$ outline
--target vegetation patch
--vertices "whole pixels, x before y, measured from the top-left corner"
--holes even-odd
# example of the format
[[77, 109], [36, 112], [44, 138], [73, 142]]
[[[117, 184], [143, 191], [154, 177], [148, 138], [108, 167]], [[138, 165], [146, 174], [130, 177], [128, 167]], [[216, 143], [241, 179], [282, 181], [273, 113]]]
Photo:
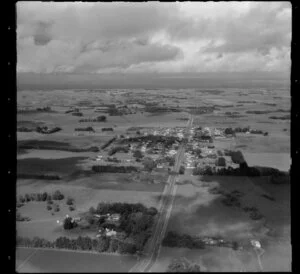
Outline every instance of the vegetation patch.
[[181, 273], [186, 272], [201, 272], [201, 269], [199, 265], [190, 261], [183, 257], [182, 257], [178, 259], [173, 259], [167, 269], [167, 272], [177, 272]]
[[[93, 251], [102, 252], [113, 252], [129, 254], [134, 254], [142, 250], [151, 233], [157, 211], [155, 208], [147, 208], [141, 204], [113, 203], [114, 204], [99, 203], [96, 209], [92, 208], [84, 215], [82, 220], [79, 220], [68, 217], [65, 219], [63, 225], [64, 229], [68, 230], [76, 228], [82, 228], [84, 222], [86, 224], [92, 229], [99, 232], [97, 238], [83, 237], [80, 236], [76, 239], [70, 239], [66, 237], [59, 237], [54, 241], [50, 241], [36, 237], [32, 239], [27, 238], [17, 237], [17, 246], [36, 247], [59, 248], [64, 249]], [[118, 217], [116, 221], [116, 216]]]
[[31, 158], [21, 159], [17, 160], [17, 177], [22, 178], [50, 179], [54, 180], [59, 179], [63, 176], [71, 175], [72, 174], [84, 172], [81, 168], [76, 165], [87, 157], [68, 157], [70, 158], [51, 159]]
[[274, 201], [275, 201], [275, 198], [271, 196], [266, 194], [262, 194], [261, 196], [269, 200]]
[[17, 142], [17, 149], [24, 149], [22, 150], [30, 149], [51, 150], [57, 150], [75, 152], [98, 152], [99, 148], [95, 146], [84, 148], [80, 148], [72, 146], [68, 143], [64, 142], [53, 141], [43, 140], [38, 140], [32, 139], [30, 140], [22, 140]]
[[73, 130], [78, 131], [82, 131], [95, 132], [94, 128], [92, 127], [87, 127], [83, 128], [76, 128]]
[[180, 247], [194, 249], [201, 249], [205, 248], [205, 243], [201, 240], [199, 238], [193, 237], [189, 235], [185, 234], [177, 234], [177, 233], [173, 231], [169, 231], [163, 240], [162, 243], [163, 246], [172, 247]]
[[290, 119], [290, 114], [282, 116], [270, 116], [269, 119], [280, 120], [290, 120], [291, 118]]
[[249, 217], [253, 220], [259, 220], [263, 218], [264, 217], [259, 211], [256, 207], [244, 207], [243, 209], [244, 211], [249, 213]]
[[26, 222], [32, 220], [30, 218], [26, 216], [22, 216], [18, 211], [16, 214], [16, 221], [22, 222]]
[[93, 165], [92, 167], [92, 171], [96, 173], [126, 173], [137, 172], [139, 169], [135, 166], [123, 166], [105, 165]]
[[99, 116], [95, 118], [90, 118], [80, 119], [79, 121], [80, 123], [85, 122], [106, 122], [107, 120], [106, 116], [102, 115], [100, 116]]

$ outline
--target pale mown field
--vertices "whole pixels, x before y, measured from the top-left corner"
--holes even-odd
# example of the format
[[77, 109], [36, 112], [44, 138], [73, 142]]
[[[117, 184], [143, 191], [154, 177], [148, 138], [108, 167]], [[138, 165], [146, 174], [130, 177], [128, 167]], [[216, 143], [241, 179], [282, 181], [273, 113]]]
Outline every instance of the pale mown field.
[[[261, 263], [264, 271], [289, 271], [291, 266], [290, 222], [289, 191], [289, 186], [279, 186], [269, 185], [263, 178], [231, 177], [223, 177], [217, 176], [202, 178], [200, 181], [198, 177], [181, 176], [168, 226], [168, 230], [191, 235], [208, 236], [219, 236], [229, 240], [235, 240], [242, 244], [248, 245], [251, 239], [260, 240], [265, 251], [261, 258]], [[200, 264], [205, 271], [260, 271], [256, 253], [252, 250], [236, 251], [226, 248], [206, 248], [202, 250], [191, 250], [179, 248], [168, 248], [164, 247], [157, 263], [151, 271], [164, 271], [172, 258], [183, 256]], [[237, 190], [244, 194], [240, 199], [241, 208], [224, 206], [221, 201], [221, 194], [209, 194], [209, 188], [217, 187], [226, 192]], [[249, 214], [241, 209], [246, 206], [254, 206], [264, 215], [263, 219], [255, 221], [249, 218]], [[264, 194], [272, 196], [276, 201], [269, 200], [262, 196]], [[188, 179], [192, 183], [181, 183]]]
[[27, 248], [17, 248], [16, 255], [16, 271], [22, 273], [39, 273], [44, 272], [52, 273], [56, 272], [61, 273], [65, 272], [72, 273], [77, 272], [81, 273], [88, 272], [127, 272], [136, 262], [136, 258], [132, 256], [121, 256], [98, 254], [81, 253], [69, 251], [49, 250], [38, 250]]

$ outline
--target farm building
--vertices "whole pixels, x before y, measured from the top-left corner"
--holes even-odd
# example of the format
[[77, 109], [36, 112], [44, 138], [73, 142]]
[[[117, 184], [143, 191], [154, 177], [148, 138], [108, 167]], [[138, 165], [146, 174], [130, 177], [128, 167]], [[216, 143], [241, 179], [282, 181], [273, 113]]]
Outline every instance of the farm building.
[[121, 215], [116, 213], [114, 214], [110, 214], [112, 215], [108, 216], [107, 220], [110, 221], [115, 221], [115, 222], [120, 220]]

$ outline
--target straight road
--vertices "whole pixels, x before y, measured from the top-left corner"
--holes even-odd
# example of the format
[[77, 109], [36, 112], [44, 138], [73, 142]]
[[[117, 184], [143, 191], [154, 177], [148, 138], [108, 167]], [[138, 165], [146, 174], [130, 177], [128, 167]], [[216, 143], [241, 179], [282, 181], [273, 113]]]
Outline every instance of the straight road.
[[[166, 187], [162, 196], [161, 205], [158, 218], [155, 229], [146, 251], [145, 250], [146, 256], [137, 263], [129, 272], [145, 272], [149, 271], [156, 261], [159, 255], [161, 243], [164, 237], [172, 209], [173, 202], [175, 197], [177, 185], [175, 184], [177, 175], [170, 175], [168, 181], [169, 183]], [[174, 167], [173, 171], [178, 173], [185, 150], [185, 141], [180, 145], [178, 150]], [[187, 123], [185, 135], [186, 140], [189, 133], [189, 131], [193, 123], [193, 118], [190, 114], [190, 118]]]

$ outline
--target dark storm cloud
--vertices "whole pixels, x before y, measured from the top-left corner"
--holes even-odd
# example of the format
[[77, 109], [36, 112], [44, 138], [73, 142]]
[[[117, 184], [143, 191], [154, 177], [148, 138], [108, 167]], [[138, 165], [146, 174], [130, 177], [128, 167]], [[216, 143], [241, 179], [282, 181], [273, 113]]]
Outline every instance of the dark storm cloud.
[[44, 45], [48, 44], [51, 40], [52, 38], [50, 32], [51, 25], [54, 23], [50, 22], [44, 22], [40, 21], [36, 23], [36, 29], [34, 35], [33, 34], [35, 44], [38, 45]]
[[79, 71], [90, 72], [104, 68], [114, 67], [126, 68], [134, 64], [139, 64], [145, 62], [162, 62], [168, 60], [172, 60], [180, 57], [182, 53], [180, 48], [171, 45], [151, 44], [143, 44], [132, 42], [124, 42], [124, 41], [117, 44], [113, 43], [105, 43], [104, 45], [96, 42], [86, 47], [85, 51], [80, 54], [76, 60], [75, 65], [77, 73]]

